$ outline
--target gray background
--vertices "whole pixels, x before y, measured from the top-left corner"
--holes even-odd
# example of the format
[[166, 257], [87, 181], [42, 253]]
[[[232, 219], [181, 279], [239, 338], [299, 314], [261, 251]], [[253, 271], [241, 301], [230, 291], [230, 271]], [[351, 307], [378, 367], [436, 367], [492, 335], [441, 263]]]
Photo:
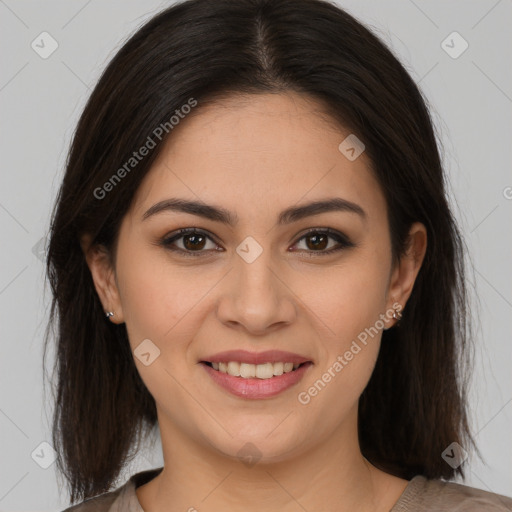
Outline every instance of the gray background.
[[[61, 510], [69, 504], [55, 472], [55, 463], [44, 469], [39, 465], [51, 462], [51, 449], [40, 443], [50, 441], [51, 400], [42, 392], [42, 338], [48, 311], [49, 291], [44, 294], [43, 267], [40, 242], [48, 230], [50, 210], [62, 176], [68, 144], [80, 113], [103, 68], [131, 33], [170, 2], [146, 1], [30, 1], [0, 0], [2, 62], [0, 80], [1, 129], [0, 220], [2, 247], [0, 254], [0, 315], [2, 356], [0, 360], [0, 511]], [[512, 5], [511, 0], [449, 1], [402, 0], [386, 1], [339, 1], [340, 5], [374, 29], [394, 50], [428, 97], [443, 148], [445, 164], [451, 184], [450, 195], [475, 267], [468, 274], [476, 309], [474, 317], [477, 330], [476, 362], [471, 390], [472, 423], [485, 464], [470, 453], [465, 484], [512, 496], [512, 381], [510, 377], [512, 354], [510, 319], [512, 312], [511, 234], [512, 184], [511, 163], [512, 86], [510, 61]], [[158, 437], [156, 447], [143, 452], [122, 474], [119, 485], [133, 472], [162, 465]], [[56, 51], [44, 60], [30, 45], [45, 30], [59, 43]], [[452, 58], [441, 44], [454, 31], [458, 31], [470, 47], [457, 58]], [[460, 40], [446, 40], [453, 54], [462, 48]]]

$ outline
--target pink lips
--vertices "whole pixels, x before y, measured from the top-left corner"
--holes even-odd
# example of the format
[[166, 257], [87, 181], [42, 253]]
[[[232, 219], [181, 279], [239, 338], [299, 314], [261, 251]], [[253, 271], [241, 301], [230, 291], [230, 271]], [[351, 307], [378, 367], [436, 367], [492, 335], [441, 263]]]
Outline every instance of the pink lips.
[[261, 399], [273, 397], [290, 388], [301, 380], [308, 368], [312, 366], [312, 362], [306, 358], [293, 353], [275, 350], [257, 353], [253, 353], [242, 350], [235, 350], [215, 354], [204, 359], [205, 362], [224, 362], [235, 361], [250, 364], [259, 364], [281, 362], [289, 362], [302, 365], [297, 369], [269, 379], [249, 378], [236, 377], [216, 370], [203, 362], [202, 366], [215, 383], [236, 396], [249, 399]]

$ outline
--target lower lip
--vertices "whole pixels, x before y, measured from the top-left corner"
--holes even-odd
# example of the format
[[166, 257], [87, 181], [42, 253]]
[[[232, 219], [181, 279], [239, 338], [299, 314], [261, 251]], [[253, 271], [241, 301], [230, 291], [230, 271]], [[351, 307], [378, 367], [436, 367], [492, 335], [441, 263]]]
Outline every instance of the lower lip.
[[262, 399], [275, 396], [283, 392], [299, 382], [303, 378], [304, 374], [312, 363], [307, 362], [295, 370], [269, 379], [249, 378], [236, 377], [216, 370], [204, 363], [201, 364], [213, 380], [220, 386], [236, 396], [251, 399]]

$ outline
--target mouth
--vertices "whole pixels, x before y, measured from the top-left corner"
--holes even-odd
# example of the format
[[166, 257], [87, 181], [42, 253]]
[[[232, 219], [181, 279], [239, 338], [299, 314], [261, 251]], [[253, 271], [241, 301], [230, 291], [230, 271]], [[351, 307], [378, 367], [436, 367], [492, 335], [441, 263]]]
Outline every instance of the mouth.
[[277, 351], [270, 351], [259, 353], [253, 353], [239, 350], [225, 352], [210, 356], [199, 362], [214, 383], [222, 389], [237, 397], [247, 399], [264, 399], [273, 397], [297, 385], [307, 371], [314, 363], [306, 358], [289, 352]]
[[255, 378], [263, 380], [271, 379], [297, 370], [301, 367], [310, 363], [309, 361], [304, 363], [282, 362], [268, 362], [261, 364], [253, 364], [234, 361], [217, 362], [201, 361], [201, 363], [210, 367], [215, 371], [234, 377], [238, 377], [242, 379], [253, 379]]

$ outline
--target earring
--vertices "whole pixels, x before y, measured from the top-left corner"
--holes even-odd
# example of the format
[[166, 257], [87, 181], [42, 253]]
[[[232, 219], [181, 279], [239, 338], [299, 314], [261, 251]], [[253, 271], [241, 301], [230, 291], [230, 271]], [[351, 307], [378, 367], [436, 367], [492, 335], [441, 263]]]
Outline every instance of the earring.
[[[393, 310], [392, 318], [398, 321], [393, 325], [397, 327], [399, 327], [399, 322], [402, 318], [403, 315], [402, 314], [400, 310], [400, 309], [394, 307]], [[387, 330], [394, 326], [392, 326], [390, 327], [385, 327], [384, 330]]]
[[398, 327], [398, 323], [402, 318], [402, 312], [398, 309], [394, 309], [393, 316], [392, 314], [393, 319], [397, 320], [397, 324], [396, 324]]
[[114, 312], [108, 311], [110, 312], [106, 312], [106, 317], [109, 318], [113, 316], [114, 316]]

